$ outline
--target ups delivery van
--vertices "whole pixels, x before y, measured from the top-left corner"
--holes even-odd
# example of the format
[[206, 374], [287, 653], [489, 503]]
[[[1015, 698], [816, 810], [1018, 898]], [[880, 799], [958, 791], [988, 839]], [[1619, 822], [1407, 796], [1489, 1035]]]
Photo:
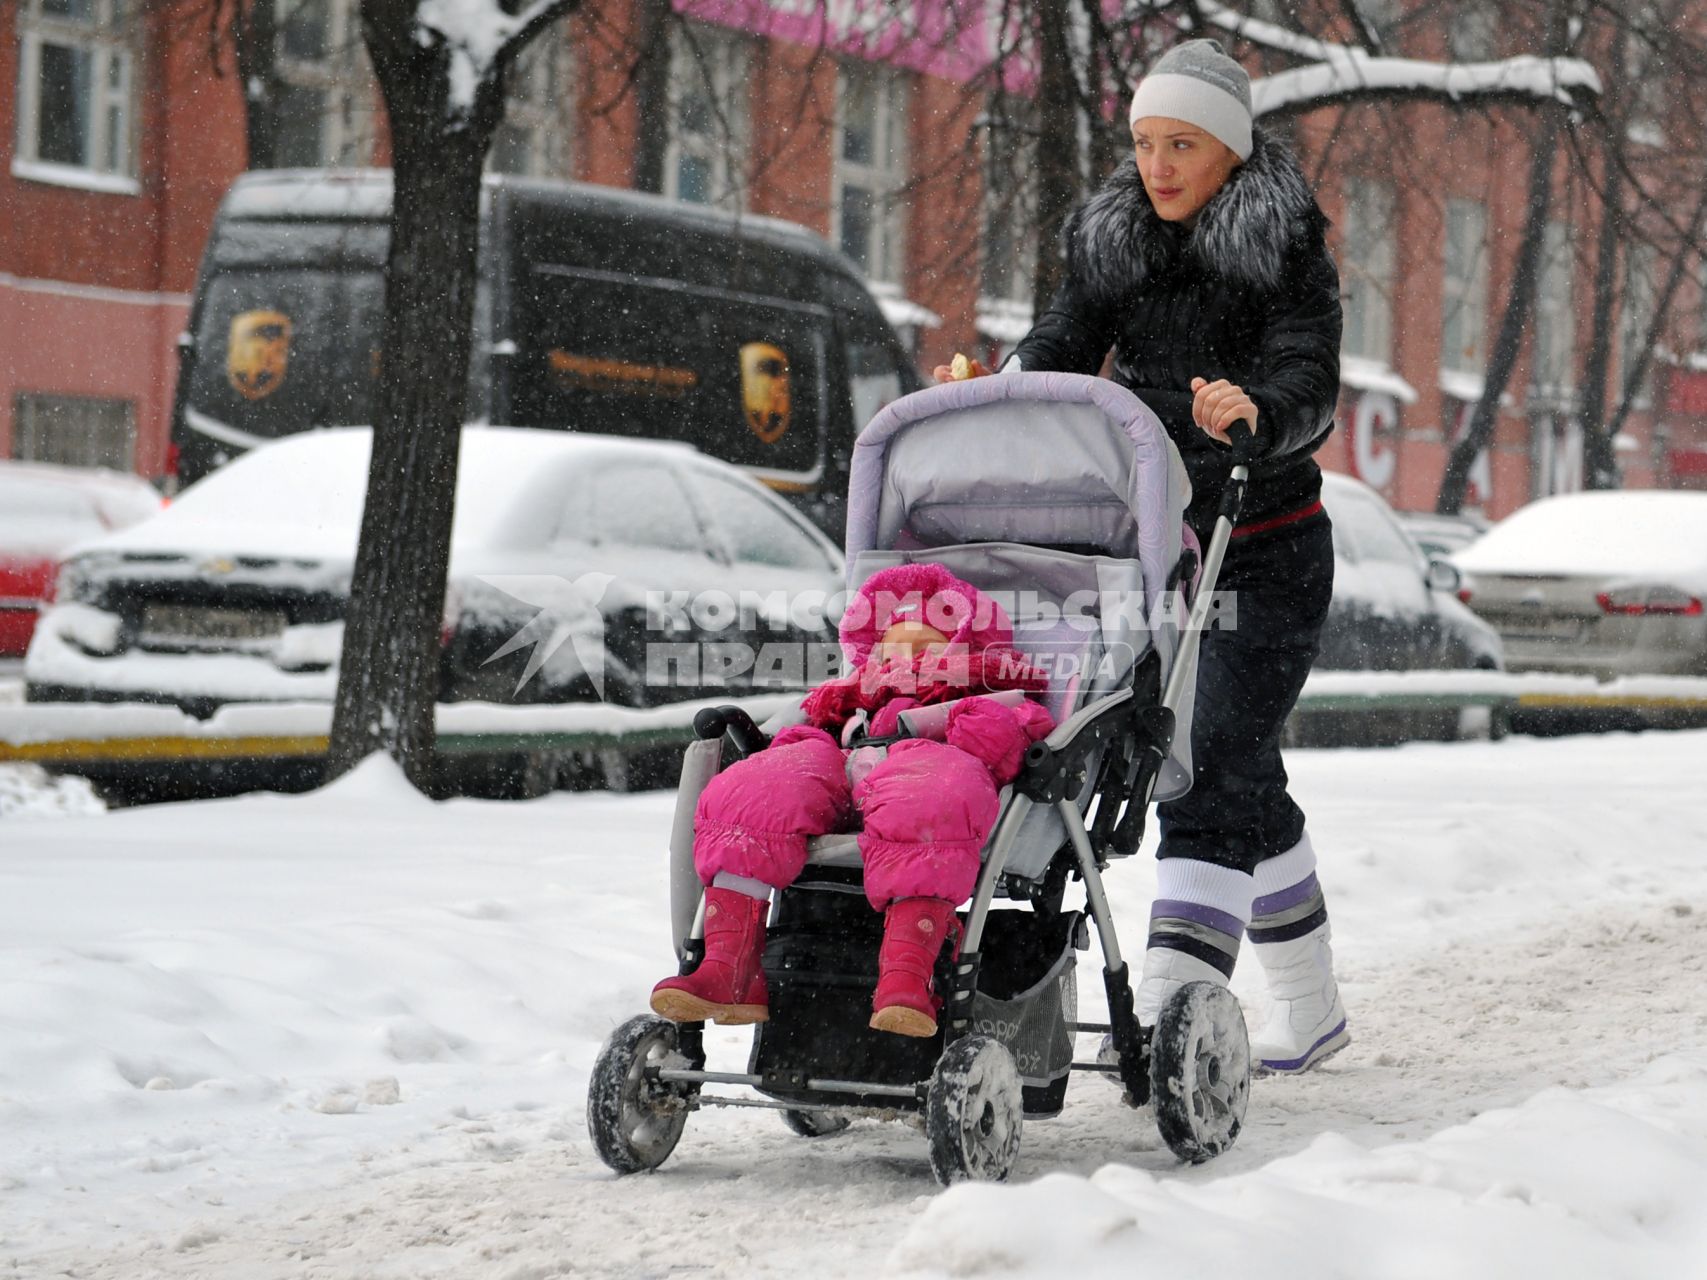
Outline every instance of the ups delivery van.
[[[839, 542], [851, 440], [884, 403], [920, 386], [919, 374], [852, 264], [805, 228], [768, 218], [732, 215], [605, 187], [493, 176], [483, 186], [477, 301], [466, 417], [479, 422], [681, 440], [755, 473]], [[181, 356], [172, 432], [178, 480], [186, 484], [258, 443], [310, 428], [370, 423], [376, 377], [391, 190], [389, 171], [262, 171], [240, 177], [222, 203], [205, 251]]]

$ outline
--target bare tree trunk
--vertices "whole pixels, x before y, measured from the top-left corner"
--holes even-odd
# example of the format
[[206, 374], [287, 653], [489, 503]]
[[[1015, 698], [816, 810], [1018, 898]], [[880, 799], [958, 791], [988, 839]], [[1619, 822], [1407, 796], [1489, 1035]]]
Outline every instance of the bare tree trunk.
[[1588, 488], [1613, 488], [1618, 484], [1616, 460], [1606, 422], [1606, 402], [1613, 346], [1612, 316], [1623, 219], [1623, 176], [1620, 167], [1609, 163], [1602, 199], [1602, 215], [1596, 242], [1596, 260], [1589, 345], [1585, 359], [1579, 410]]
[[637, 126], [633, 173], [634, 189], [661, 195], [664, 189], [664, 172], [669, 133], [671, 55], [669, 33], [672, 11], [670, 0], [638, 0], [634, 14], [636, 25], [636, 63], [634, 69], [634, 84]]
[[416, 787], [430, 787], [439, 674], [439, 648], [473, 315], [482, 166], [503, 107], [498, 75], [480, 82], [472, 110], [452, 111], [448, 52], [441, 41], [421, 43], [414, 20], [415, 0], [364, 0], [363, 30], [387, 109], [392, 138], [394, 194], [384, 307], [381, 378], [377, 389], [366, 501], [347, 614], [328, 763], [333, 777], [376, 750], [390, 753]]
[[1437, 502], [1437, 512], [1456, 515], [1462, 508], [1471, 467], [1478, 454], [1490, 443], [1497, 423], [1500, 403], [1516, 366], [1534, 307], [1546, 227], [1552, 199], [1552, 175], [1562, 123], [1561, 112], [1556, 106], [1543, 109], [1532, 145], [1524, 230], [1500, 326], [1491, 351], [1484, 388], [1466, 435], [1454, 446], [1448, 458]]
[[1036, 17], [1040, 49], [1040, 72], [1037, 100], [1038, 119], [1037, 162], [1037, 222], [1038, 250], [1033, 282], [1033, 314], [1041, 316], [1061, 281], [1065, 267], [1057, 248], [1062, 228], [1079, 197], [1079, 169], [1078, 96], [1073, 67], [1070, 34], [1070, 0], [1038, 0]]

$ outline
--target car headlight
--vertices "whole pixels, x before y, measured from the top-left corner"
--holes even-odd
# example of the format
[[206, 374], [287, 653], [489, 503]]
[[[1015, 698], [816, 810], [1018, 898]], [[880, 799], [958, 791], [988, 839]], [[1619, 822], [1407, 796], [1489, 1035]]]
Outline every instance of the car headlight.
[[86, 563], [77, 557], [60, 565], [54, 586], [52, 599], [57, 603], [91, 603], [95, 594], [95, 584]]

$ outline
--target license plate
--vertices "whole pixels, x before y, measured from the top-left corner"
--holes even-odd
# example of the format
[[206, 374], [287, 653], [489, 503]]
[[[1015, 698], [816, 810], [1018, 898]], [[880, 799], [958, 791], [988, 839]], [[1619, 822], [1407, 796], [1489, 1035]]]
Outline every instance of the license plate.
[[1565, 617], [1529, 617], [1517, 616], [1502, 620], [1498, 628], [1504, 638], [1518, 641], [1535, 640], [1561, 641], [1578, 639], [1583, 625], [1580, 619]]
[[149, 604], [143, 608], [141, 632], [143, 643], [166, 644], [206, 647], [222, 644], [240, 644], [272, 640], [282, 634], [288, 622], [282, 610], [253, 610], [192, 606]]

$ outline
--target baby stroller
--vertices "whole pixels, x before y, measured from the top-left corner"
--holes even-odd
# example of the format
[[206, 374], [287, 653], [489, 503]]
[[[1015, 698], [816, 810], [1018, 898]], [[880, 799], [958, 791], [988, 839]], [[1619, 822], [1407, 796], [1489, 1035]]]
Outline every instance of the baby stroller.
[[[1138, 850], [1149, 801], [1181, 795], [1190, 785], [1189, 730], [1197, 644], [1246, 475], [1235, 466], [1208, 555], [1202, 557], [1182, 518], [1190, 484], [1162, 425], [1138, 398], [1108, 380], [1069, 374], [1017, 373], [931, 387], [889, 405], [861, 433], [852, 458], [846, 552], [850, 587], [889, 565], [931, 560], [1007, 605], [1017, 650], [1052, 673], [1045, 701], [1058, 727], [1030, 748], [1020, 775], [1003, 793], [956, 957], [944, 950], [935, 983], [946, 1002], [935, 1039], [874, 1032], [867, 1024], [883, 921], [862, 894], [856, 834], [813, 839], [805, 872], [774, 900], [763, 965], [770, 993], [769, 1020], [756, 1025], [746, 1072], [707, 1071], [702, 1025], [640, 1015], [617, 1028], [603, 1048], [590, 1079], [587, 1122], [599, 1156], [619, 1174], [655, 1168], [674, 1150], [692, 1110], [711, 1105], [774, 1108], [802, 1136], [833, 1134], [861, 1114], [921, 1120], [938, 1180], [1002, 1180], [1017, 1157], [1023, 1119], [1058, 1115], [1073, 1070], [1115, 1074], [1134, 1108], [1151, 1101], [1162, 1138], [1180, 1158], [1197, 1163], [1227, 1150], [1238, 1136], [1248, 1096], [1250, 1057], [1241, 1008], [1225, 988], [1194, 982], [1172, 995], [1152, 1030], [1133, 1016], [1133, 985], [1102, 883], [1108, 863]], [[671, 841], [672, 930], [684, 975], [702, 958], [703, 900], [691, 853], [698, 795], [727, 759], [762, 749], [787, 717], [757, 727], [738, 707], [702, 710], [684, 763]], [[1074, 956], [1089, 946], [1087, 919], [1097, 926], [1110, 1023], [1078, 1022]], [[1106, 1033], [1113, 1061], [1075, 1062], [1074, 1035]], [[1083, 884], [1083, 908], [1068, 907], [1069, 880]], [[715, 1086], [747, 1086], [761, 1097], [713, 1093]]]

